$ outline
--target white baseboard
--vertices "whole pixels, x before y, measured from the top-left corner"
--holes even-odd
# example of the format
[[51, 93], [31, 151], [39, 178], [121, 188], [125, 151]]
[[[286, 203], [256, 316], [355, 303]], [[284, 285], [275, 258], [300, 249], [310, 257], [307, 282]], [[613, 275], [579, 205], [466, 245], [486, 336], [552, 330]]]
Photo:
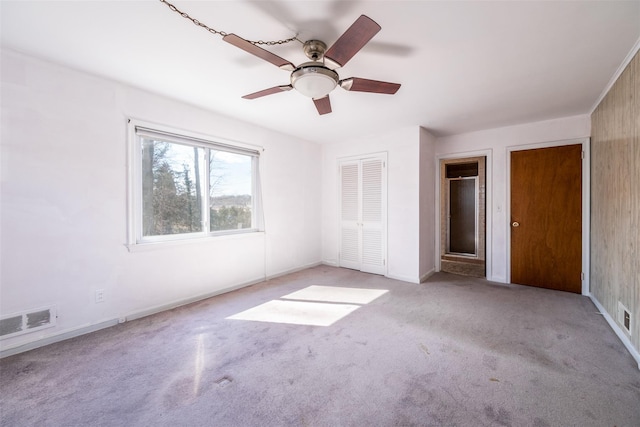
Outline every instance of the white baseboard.
[[623, 343], [632, 356], [638, 364], [638, 368], [640, 369], [640, 354], [636, 348], [634, 347], [629, 338], [623, 331], [615, 321], [596, 298], [592, 295], [588, 295], [591, 300], [598, 309], [618, 337]]
[[263, 282], [264, 278], [260, 277], [253, 280], [248, 281], [241, 284], [210, 292], [187, 298], [170, 303], [156, 306], [143, 310], [128, 314], [124, 317], [125, 321], [129, 321], [138, 319], [186, 305], [233, 291], [259, 283]]
[[290, 274], [310, 268], [316, 267], [323, 264], [320, 261], [308, 264], [298, 267], [291, 269], [285, 270], [271, 274], [267, 275], [266, 280], [270, 280], [279, 277]]
[[260, 277], [243, 283], [218, 290], [175, 301], [134, 312], [120, 315], [118, 318], [110, 319], [93, 324], [62, 331], [46, 337], [25, 343], [17, 343], [11, 346], [0, 349], [0, 358], [6, 357], [79, 336], [106, 328], [114, 326], [125, 321], [131, 321], [178, 307], [226, 293], [259, 283], [264, 281], [296, 272], [321, 265], [321, 262], [315, 262], [300, 267], [272, 274], [266, 277]]
[[420, 283], [420, 279], [416, 277], [413, 278], [402, 276], [390, 274], [387, 274], [385, 277], [392, 279], [411, 283], [418, 284]]
[[435, 268], [429, 271], [421, 276], [420, 279], [420, 283], [422, 283], [424, 282], [430, 277], [434, 274], [435, 274]]
[[125, 321], [131, 321], [151, 315], [199, 301], [259, 283], [265, 280], [261, 277], [256, 279], [233, 286], [207, 293], [191, 297], [127, 314], [114, 319], [110, 319], [94, 324], [62, 331], [46, 337], [25, 343], [19, 343], [0, 350], [0, 359], [51, 344], [114, 326]]
[[325, 265], [335, 267], [339, 267], [338, 262], [334, 260], [323, 260], [322, 263], [322, 265]]
[[19, 343], [7, 348], [0, 350], [0, 359], [6, 357], [10, 356], [31, 350], [51, 344], [69, 339], [106, 328], [114, 326], [119, 323], [117, 319], [112, 319], [110, 320], [91, 325], [66, 330], [50, 336], [33, 341], [28, 342], [23, 344]]
[[508, 284], [511, 282], [505, 278], [507, 277], [501, 276], [497, 276], [491, 275], [490, 277], [486, 277], [487, 280], [490, 281], [498, 283]]

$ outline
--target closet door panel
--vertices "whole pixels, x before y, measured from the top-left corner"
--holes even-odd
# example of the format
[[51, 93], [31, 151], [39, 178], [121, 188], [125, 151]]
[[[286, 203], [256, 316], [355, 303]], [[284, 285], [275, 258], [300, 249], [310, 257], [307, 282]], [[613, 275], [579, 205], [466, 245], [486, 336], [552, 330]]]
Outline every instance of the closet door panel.
[[384, 239], [383, 231], [384, 203], [384, 164], [383, 159], [367, 159], [362, 161], [362, 208], [361, 217], [362, 239], [362, 261], [361, 270], [367, 272], [379, 274], [385, 274]]
[[361, 230], [359, 226], [360, 198], [361, 191], [360, 186], [360, 166], [359, 162], [349, 162], [340, 164], [341, 199], [340, 204], [341, 229], [339, 266], [354, 269], [360, 269], [361, 261], [360, 250], [361, 234]]

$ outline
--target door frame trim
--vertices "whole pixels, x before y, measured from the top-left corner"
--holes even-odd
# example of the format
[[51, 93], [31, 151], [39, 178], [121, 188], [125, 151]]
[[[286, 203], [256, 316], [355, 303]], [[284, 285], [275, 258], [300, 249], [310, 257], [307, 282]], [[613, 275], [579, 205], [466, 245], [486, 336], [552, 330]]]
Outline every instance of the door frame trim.
[[493, 153], [493, 149], [485, 149], [483, 150], [471, 151], [443, 154], [435, 156], [435, 211], [435, 271], [437, 272], [441, 271], [441, 237], [442, 227], [440, 219], [441, 205], [440, 201], [441, 195], [441, 177], [440, 164], [441, 160], [445, 160], [462, 159], [472, 157], [485, 157], [485, 249], [485, 276], [487, 280], [494, 281], [492, 270], [492, 256], [493, 252], [492, 248], [493, 234], [492, 203], [493, 183], [492, 179]]
[[583, 154], [582, 163], [582, 279], [582, 295], [586, 296], [590, 296], [590, 185], [590, 137], [579, 138], [521, 145], [511, 146], [506, 147], [507, 156], [506, 183], [506, 204], [505, 208], [507, 233], [506, 244], [506, 275], [510, 284], [511, 280], [511, 234], [512, 230], [510, 225], [511, 213], [511, 153], [517, 151], [565, 146], [570, 145], [581, 145]]

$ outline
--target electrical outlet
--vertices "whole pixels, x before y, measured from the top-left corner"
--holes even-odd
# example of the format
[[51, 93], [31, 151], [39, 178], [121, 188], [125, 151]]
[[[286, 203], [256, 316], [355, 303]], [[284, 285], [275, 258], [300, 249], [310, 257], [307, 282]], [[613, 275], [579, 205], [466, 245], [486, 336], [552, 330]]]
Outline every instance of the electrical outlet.
[[104, 289], [99, 289], [95, 291], [95, 303], [101, 303], [105, 301], [105, 294]]

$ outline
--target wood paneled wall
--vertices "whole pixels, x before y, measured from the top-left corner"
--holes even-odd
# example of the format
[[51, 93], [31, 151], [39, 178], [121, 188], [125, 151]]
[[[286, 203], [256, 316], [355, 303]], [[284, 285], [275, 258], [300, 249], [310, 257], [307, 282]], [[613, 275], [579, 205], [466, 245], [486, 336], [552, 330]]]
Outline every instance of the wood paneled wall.
[[592, 115], [591, 148], [591, 292], [614, 320], [618, 320], [618, 300], [633, 313], [630, 339], [635, 349], [640, 350], [640, 53], [637, 53]]

